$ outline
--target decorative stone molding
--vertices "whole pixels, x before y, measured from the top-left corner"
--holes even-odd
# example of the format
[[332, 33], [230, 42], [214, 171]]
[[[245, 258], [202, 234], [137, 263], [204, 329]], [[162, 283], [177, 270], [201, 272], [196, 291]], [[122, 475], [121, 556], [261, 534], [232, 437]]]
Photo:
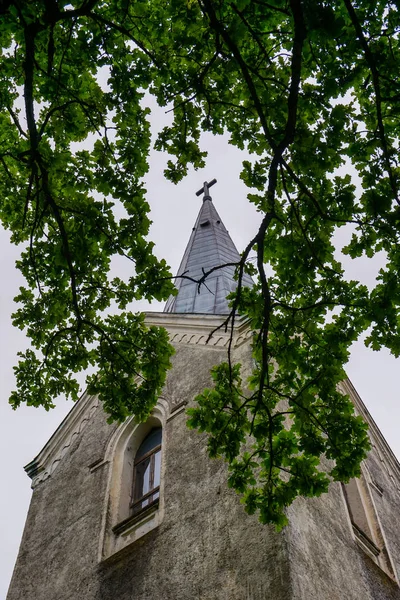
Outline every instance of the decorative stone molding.
[[[167, 329], [172, 344], [206, 345], [209, 347], [228, 347], [231, 336], [230, 327], [226, 332], [224, 327], [220, 327], [225, 322], [226, 316], [220, 315], [172, 313], [146, 313], [146, 324], [159, 326]], [[232, 340], [233, 348], [238, 348], [252, 337], [253, 333], [248, 325], [248, 321], [242, 317], [237, 317], [232, 336]]]
[[369, 429], [369, 434], [372, 448], [377, 456], [397, 491], [400, 492], [400, 465], [396, 457], [392, 451], [365, 405], [352, 384], [350, 380], [346, 379], [339, 386], [339, 390], [348, 395], [353, 403], [357, 414], [361, 415], [368, 425]]
[[173, 419], [178, 415], [184, 412], [185, 411], [188, 404], [188, 403], [187, 399], [183, 401], [178, 401], [178, 402], [174, 404], [172, 402], [169, 415], [167, 419], [167, 423]]
[[99, 405], [99, 399], [89, 395], [85, 392], [67, 415], [48, 442], [37, 456], [27, 465], [24, 468], [28, 475], [32, 480], [31, 488], [35, 488], [41, 482], [47, 479], [52, 474], [59, 464], [62, 459], [80, 435]]

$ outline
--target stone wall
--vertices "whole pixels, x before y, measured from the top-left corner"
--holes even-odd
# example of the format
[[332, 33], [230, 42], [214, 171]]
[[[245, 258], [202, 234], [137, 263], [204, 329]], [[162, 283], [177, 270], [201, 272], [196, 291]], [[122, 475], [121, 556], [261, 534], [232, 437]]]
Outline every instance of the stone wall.
[[[400, 587], [358, 547], [353, 538], [343, 494], [339, 484], [332, 485], [329, 493], [317, 499], [298, 499], [289, 511], [290, 525], [278, 535], [272, 527], [260, 525], [255, 517], [246, 515], [237, 495], [226, 487], [226, 468], [221, 461], [208, 459], [205, 437], [187, 429], [182, 402], [192, 402], [195, 395], [210, 384], [209, 371], [212, 365], [227, 358], [224, 344], [212, 346], [184, 341], [179, 343], [163, 394], [166, 409], [163, 427], [163, 514], [159, 525], [120, 551], [102, 560], [105, 535], [112, 535], [113, 519], [109, 501], [112, 461], [112, 446], [117, 426], [107, 424], [100, 407], [93, 411], [84, 429], [75, 438], [53, 472], [35, 487], [19, 555], [7, 600], [314, 600], [384, 600], [400, 599]], [[382, 493], [377, 500], [382, 525], [396, 570], [400, 564], [399, 520], [400, 508], [399, 496], [379, 457], [373, 453], [368, 466]], [[251, 360], [248, 343], [237, 344], [234, 355], [249, 367]]]

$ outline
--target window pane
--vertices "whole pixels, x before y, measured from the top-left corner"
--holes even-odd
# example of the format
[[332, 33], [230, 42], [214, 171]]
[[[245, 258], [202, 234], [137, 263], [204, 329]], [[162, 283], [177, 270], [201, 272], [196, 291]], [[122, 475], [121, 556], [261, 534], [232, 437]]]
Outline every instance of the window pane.
[[162, 428], [157, 428], [152, 430], [148, 436], [144, 439], [137, 452], [135, 457], [134, 476], [134, 485], [132, 502], [132, 506], [134, 514], [146, 507], [149, 506], [159, 498], [159, 492], [161, 465], [161, 452]]
[[161, 445], [162, 435], [162, 428], [154, 428], [150, 433], [143, 441], [138, 450], [136, 454], [135, 460], [137, 461], [143, 456], [157, 446]]
[[150, 491], [150, 474], [151, 456], [142, 461], [136, 466], [135, 471], [135, 478], [134, 501], [138, 500], [145, 494]]
[[160, 484], [161, 459], [161, 450], [158, 450], [154, 455], [154, 479], [153, 488], [158, 487]]

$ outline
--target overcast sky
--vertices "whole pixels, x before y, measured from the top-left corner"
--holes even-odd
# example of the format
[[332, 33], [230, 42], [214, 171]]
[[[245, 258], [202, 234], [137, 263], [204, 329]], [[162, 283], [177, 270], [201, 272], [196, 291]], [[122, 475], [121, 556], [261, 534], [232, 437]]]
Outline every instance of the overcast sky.
[[[22, 468], [36, 456], [71, 407], [70, 403], [61, 400], [56, 409], [48, 413], [41, 409], [22, 407], [14, 413], [6, 402], [14, 385], [12, 366], [17, 362], [16, 352], [25, 346], [24, 334], [12, 328], [10, 318], [13, 307], [12, 300], [22, 282], [13, 265], [20, 252], [8, 243], [8, 233], [0, 231], [0, 256], [2, 279], [0, 295], [0, 372], [2, 392], [0, 406], [0, 449], [3, 462], [3, 489], [0, 498], [0, 599], [5, 598], [22, 533], [31, 495], [30, 480]], [[148, 199], [152, 209], [152, 224], [151, 237], [155, 243], [158, 256], [166, 258], [175, 273], [177, 270], [202, 201], [194, 195], [205, 180], [217, 178], [218, 182], [211, 190], [215, 206], [240, 252], [259, 227], [260, 216], [246, 198], [247, 191], [239, 178], [241, 159], [239, 152], [227, 144], [225, 139], [208, 137], [205, 142], [209, 152], [206, 169], [191, 173], [177, 187], [169, 183], [162, 176], [163, 157], [154, 153], [151, 171], [147, 179]], [[400, 417], [400, 408], [398, 388], [399, 362], [384, 351], [378, 353], [367, 350], [360, 341], [354, 346], [347, 373], [396, 455], [400, 458], [400, 441], [398, 432]], [[347, 264], [348, 273], [352, 278], [361, 277], [365, 283], [372, 285], [380, 262], [370, 262], [365, 258]], [[149, 310], [162, 310], [163, 305], [154, 303]], [[140, 309], [149, 308], [142, 303]]]

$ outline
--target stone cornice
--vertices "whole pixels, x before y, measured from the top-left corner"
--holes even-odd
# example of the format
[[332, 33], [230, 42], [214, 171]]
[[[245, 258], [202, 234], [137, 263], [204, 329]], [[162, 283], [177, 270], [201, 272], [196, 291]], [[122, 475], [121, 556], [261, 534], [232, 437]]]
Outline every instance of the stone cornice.
[[36, 457], [28, 464], [24, 468], [29, 477], [32, 479], [32, 488], [36, 487], [40, 482], [45, 480], [51, 475], [75, 440], [81, 433], [94, 412], [98, 408], [99, 402], [97, 398], [89, 395], [85, 392], [64, 419], [46, 444]]
[[[209, 347], [227, 347], [231, 338], [230, 326], [227, 332], [222, 325], [228, 315], [219, 315], [174, 313], [156, 313], [148, 312], [146, 315], [146, 323], [149, 325], [161, 326], [166, 328], [169, 334], [171, 343], [176, 344], [205, 345]], [[232, 338], [233, 348], [239, 347], [252, 336], [252, 332], [248, 325], [248, 320], [243, 317], [237, 317], [235, 321], [235, 325]]]
[[368, 425], [368, 430], [372, 446], [396, 489], [400, 492], [400, 464], [367, 408], [349, 379], [345, 379], [340, 385], [338, 389], [349, 396], [355, 407], [356, 413], [362, 416]]

